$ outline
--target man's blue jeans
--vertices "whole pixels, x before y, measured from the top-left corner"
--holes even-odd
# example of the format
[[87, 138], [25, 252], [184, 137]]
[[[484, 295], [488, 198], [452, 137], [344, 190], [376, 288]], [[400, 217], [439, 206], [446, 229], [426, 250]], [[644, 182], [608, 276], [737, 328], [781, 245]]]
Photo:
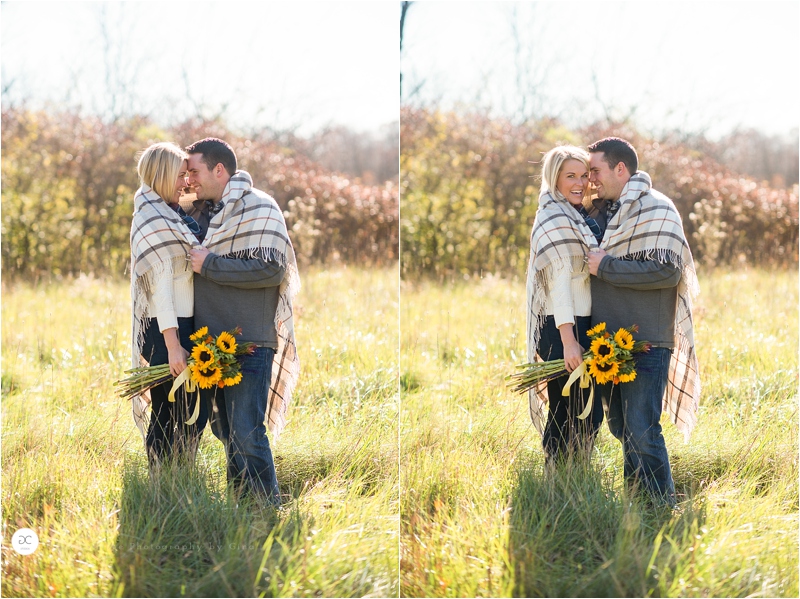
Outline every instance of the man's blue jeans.
[[598, 385], [596, 389], [608, 411], [607, 418], [610, 432], [623, 443], [624, 477], [628, 483], [637, 482], [652, 494], [671, 504], [675, 503], [675, 489], [660, 420], [662, 409], [662, 401], [666, 387], [672, 349], [653, 347], [649, 352], [635, 355], [636, 379], [630, 383]]
[[213, 434], [222, 441], [226, 449], [228, 481], [246, 492], [253, 492], [276, 504], [280, 502], [278, 482], [273, 458], [266, 432], [265, 419], [274, 353], [275, 349], [258, 347], [252, 355], [240, 356], [243, 377], [239, 384], [227, 387], [212, 389], [208, 395], [210, 423]]

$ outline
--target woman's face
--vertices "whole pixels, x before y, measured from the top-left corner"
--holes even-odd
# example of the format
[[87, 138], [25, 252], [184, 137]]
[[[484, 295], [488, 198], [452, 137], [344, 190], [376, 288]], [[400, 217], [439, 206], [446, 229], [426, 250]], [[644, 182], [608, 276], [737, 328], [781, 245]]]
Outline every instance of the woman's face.
[[187, 184], [186, 179], [187, 176], [188, 164], [186, 160], [184, 160], [181, 165], [175, 186], [175, 192], [173, 196], [173, 203], [178, 202], [183, 192], [184, 186], [185, 188]]
[[580, 160], [572, 159], [568, 159], [563, 163], [557, 179], [556, 186], [557, 190], [574, 205], [580, 205], [585, 194], [589, 179], [589, 172], [585, 165]]

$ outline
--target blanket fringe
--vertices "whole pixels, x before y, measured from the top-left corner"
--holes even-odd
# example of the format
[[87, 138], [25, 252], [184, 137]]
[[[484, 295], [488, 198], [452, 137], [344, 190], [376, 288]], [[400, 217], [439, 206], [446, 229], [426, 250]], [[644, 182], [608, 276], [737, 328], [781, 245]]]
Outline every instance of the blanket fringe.
[[[186, 268], [186, 262], [185, 255], [175, 256], [170, 260], [165, 262], [156, 262], [144, 273], [138, 277], [132, 268], [131, 292], [132, 310], [130, 368], [136, 368], [147, 364], [141, 356], [144, 339], [145, 322], [154, 316], [149, 313], [150, 299], [156, 280], [164, 276], [172, 278], [174, 273], [181, 268]], [[145, 396], [136, 396], [131, 399], [134, 422], [145, 440], [148, 426], [146, 412], [149, 401]]]

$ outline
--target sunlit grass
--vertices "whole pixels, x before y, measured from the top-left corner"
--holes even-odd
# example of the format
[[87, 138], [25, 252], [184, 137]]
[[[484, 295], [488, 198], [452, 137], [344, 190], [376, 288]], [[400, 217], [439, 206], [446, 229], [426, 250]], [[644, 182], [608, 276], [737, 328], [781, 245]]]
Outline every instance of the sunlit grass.
[[701, 273], [702, 293], [696, 304], [695, 331], [704, 388], [699, 422], [688, 445], [672, 424], [665, 424], [665, 435], [681, 507], [675, 513], [649, 508], [623, 489], [621, 447], [604, 426], [589, 469], [578, 463], [545, 477], [539, 436], [528, 421], [526, 399], [505, 389], [503, 377], [525, 358], [525, 283], [488, 278], [479, 282], [403, 285], [401, 311], [401, 456], [401, 595], [411, 596], [798, 596], [797, 273], [749, 271]]
[[[699, 423], [688, 445], [669, 423], [665, 431], [681, 505], [676, 514], [650, 509], [623, 491], [619, 444], [603, 429], [590, 469], [575, 464], [545, 479], [539, 438], [529, 423], [523, 398], [508, 393], [502, 380], [524, 356], [524, 284], [493, 279], [447, 286], [428, 284], [403, 288], [401, 372], [397, 370], [397, 309], [395, 272], [339, 270], [306, 274], [297, 310], [303, 373], [288, 428], [275, 447], [280, 485], [293, 498], [280, 513], [236, 500], [225, 492], [222, 446], [207, 431], [195, 470], [177, 469], [150, 481], [140, 439], [126, 405], [113, 397], [112, 383], [127, 365], [128, 302], [126, 284], [83, 280], [44, 289], [6, 288], [3, 294], [3, 595], [8, 596], [247, 596], [252, 595], [397, 596], [398, 509], [402, 518], [401, 594], [409, 596], [797, 596], [797, 274], [750, 271], [701, 275], [702, 294], [696, 307], [696, 334], [705, 388]], [[10, 534], [23, 525], [37, 529], [42, 545], [32, 556], [19, 556], [10, 549]], [[397, 374], [403, 391], [401, 454], [397, 455]], [[398, 461], [401, 465], [402, 503], [398, 508]]]
[[[141, 440], [126, 403], [114, 397], [113, 383], [129, 364], [129, 299], [127, 283], [86, 279], [45, 287], [14, 286], [3, 289], [3, 405], [3, 596], [396, 596], [398, 587], [398, 457], [397, 453], [398, 317], [396, 271], [339, 270], [306, 272], [296, 304], [296, 330], [303, 369], [285, 432], [273, 445], [281, 490], [292, 497], [279, 512], [237, 499], [226, 492], [224, 457], [221, 444], [206, 430], [195, 469], [176, 468], [150, 480]], [[10, 547], [10, 535], [23, 525], [37, 530], [41, 545], [33, 555], [19, 556]]]

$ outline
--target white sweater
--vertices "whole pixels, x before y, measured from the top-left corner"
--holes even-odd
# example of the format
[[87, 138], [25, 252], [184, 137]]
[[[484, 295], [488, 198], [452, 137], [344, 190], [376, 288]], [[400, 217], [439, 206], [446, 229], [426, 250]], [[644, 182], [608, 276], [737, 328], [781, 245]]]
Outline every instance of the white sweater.
[[552, 288], [547, 297], [546, 314], [554, 316], [556, 327], [566, 323], [573, 323], [578, 316], [591, 316], [591, 289], [588, 269], [570, 273], [567, 267], [554, 270]]
[[171, 278], [168, 273], [157, 276], [151, 283], [152, 292], [148, 297], [150, 317], [157, 318], [160, 332], [170, 328], [178, 328], [177, 317], [193, 317], [194, 300], [193, 273], [188, 260], [178, 268]]

